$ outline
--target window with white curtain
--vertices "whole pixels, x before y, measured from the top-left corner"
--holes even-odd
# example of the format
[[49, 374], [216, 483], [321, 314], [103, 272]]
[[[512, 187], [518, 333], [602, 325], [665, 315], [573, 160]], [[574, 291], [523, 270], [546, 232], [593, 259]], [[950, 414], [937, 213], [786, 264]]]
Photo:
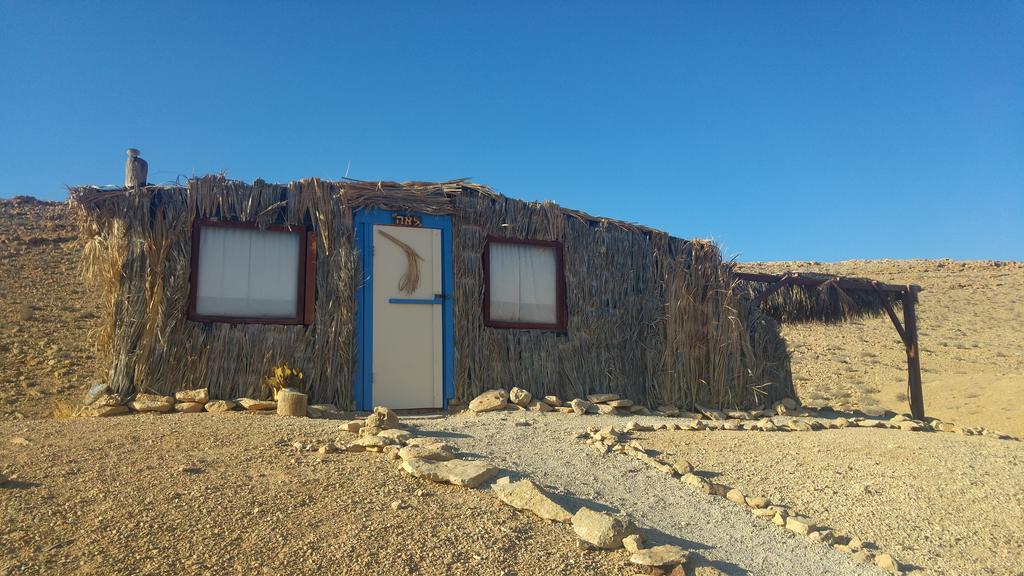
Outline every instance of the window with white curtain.
[[487, 313], [484, 320], [490, 325], [499, 327], [565, 329], [562, 288], [564, 281], [562, 273], [561, 248], [557, 242], [523, 241], [491, 239], [487, 245]]
[[194, 315], [202, 319], [225, 318], [239, 320], [300, 320], [302, 315], [300, 298], [301, 268], [303, 259], [304, 233], [292, 230], [261, 230], [257, 228], [210, 225], [202, 225], [194, 241], [198, 242], [197, 262], [193, 262], [194, 284]]

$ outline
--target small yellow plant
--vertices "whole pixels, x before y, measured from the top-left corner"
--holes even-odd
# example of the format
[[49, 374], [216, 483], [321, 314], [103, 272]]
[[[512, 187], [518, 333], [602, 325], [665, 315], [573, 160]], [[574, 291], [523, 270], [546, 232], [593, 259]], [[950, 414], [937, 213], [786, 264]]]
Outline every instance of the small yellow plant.
[[55, 419], [60, 419], [77, 417], [80, 412], [80, 408], [77, 406], [64, 401], [58, 401], [55, 405], [51, 416]]
[[274, 400], [277, 400], [278, 394], [280, 390], [286, 388], [301, 389], [304, 377], [302, 372], [289, 366], [287, 362], [283, 362], [274, 369], [273, 375], [266, 380], [266, 384], [272, 391]]

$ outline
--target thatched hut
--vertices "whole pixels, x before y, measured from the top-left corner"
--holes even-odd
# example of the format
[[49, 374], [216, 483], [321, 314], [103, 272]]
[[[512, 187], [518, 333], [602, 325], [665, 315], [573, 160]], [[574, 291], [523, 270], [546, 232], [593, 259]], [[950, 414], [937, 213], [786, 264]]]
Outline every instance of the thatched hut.
[[72, 188], [71, 196], [81, 215], [87, 277], [94, 282], [107, 309], [98, 342], [109, 363], [108, 385], [120, 395], [207, 387], [213, 399], [263, 395], [263, 379], [283, 360], [303, 370], [310, 401], [363, 410], [381, 402], [400, 408], [436, 408], [467, 400], [489, 388], [518, 386], [537, 393], [571, 398], [594, 392], [613, 392], [650, 405], [749, 407], [793, 395], [787, 353], [774, 320], [762, 313], [711, 242], [679, 239], [657, 230], [562, 208], [551, 202], [521, 202], [464, 180], [435, 183], [302, 180], [283, 185], [204, 176], [184, 185], [135, 187], [130, 189]]

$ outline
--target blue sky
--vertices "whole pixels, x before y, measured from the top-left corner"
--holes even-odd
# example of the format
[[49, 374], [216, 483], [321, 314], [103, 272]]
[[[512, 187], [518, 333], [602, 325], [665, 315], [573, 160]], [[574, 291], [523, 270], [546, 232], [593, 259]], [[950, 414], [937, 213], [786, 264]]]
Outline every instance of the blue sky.
[[65, 185], [121, 182], [125, 147], [138, 147], [149, 162], [151, 182], [223, 170], [232, 178], [287, 181], [305, 176], [437, 180], [467, 176], [523, 199], [549, 199], [573, 208], [662, 228], [682, 237], [712, 237], [742, 260], [944, 257], [1024, 260], [1024, 2], [547, 2], [231, 3], [61, 3], [0, 1], [0, 196], [66, 197]]

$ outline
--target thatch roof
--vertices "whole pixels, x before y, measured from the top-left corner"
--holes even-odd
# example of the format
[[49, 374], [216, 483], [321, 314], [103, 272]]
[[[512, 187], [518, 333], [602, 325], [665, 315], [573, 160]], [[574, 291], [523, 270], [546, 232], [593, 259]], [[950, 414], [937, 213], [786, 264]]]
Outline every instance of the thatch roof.
[[[908, 293], [917, 301], [917, 293], [922, 289], [915, 285], [900, 286], [881, 283], [867, 278], [842, 276], [803, 272], [788, 272], [784, 274], [771, 274], [736, 272], [740, 286], [753, 300], [758, 301], [763, 312], [781, 322], [815, 322], [834, 323], [862, 317], [880, 316], [886, 313], [885, 302], [895, 309], [902, 308], [901, 294]], [[783, 286], [775, 288], [781, 282]]]

